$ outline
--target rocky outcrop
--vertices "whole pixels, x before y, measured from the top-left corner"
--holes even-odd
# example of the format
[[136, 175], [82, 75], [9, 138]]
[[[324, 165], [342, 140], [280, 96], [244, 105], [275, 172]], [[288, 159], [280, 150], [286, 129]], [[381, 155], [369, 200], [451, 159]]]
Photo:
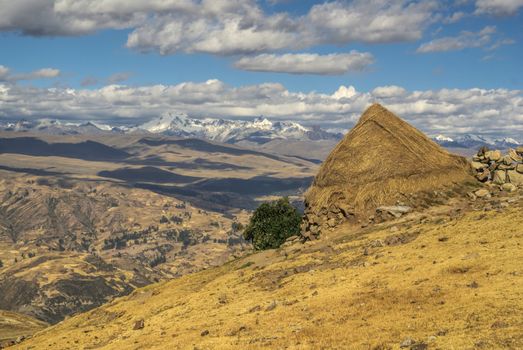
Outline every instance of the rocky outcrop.
[[514, 191], [519, 187], [523, 187], [523, 146], [514, 149], [510, 149], [507, 154], [503, 155], [501, 151], [497, 150], [490, 150], [483, 146], [472, 159], [472, 166], [476, 173], [475, 177], [481, 182], [500, 186], [500, 189], [507, 191]]

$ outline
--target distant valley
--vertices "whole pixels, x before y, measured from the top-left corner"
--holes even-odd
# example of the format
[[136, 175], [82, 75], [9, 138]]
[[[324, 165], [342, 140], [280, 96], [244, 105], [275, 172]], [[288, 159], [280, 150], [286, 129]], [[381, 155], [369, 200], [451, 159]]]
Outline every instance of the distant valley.
[[247, 222], [250, 211], [267, 198], [286, 195], [299, 206], [317, 168], [318, 161], [296, 156], [289, 156], [203, 139], [139, 133], [116, 133], [58, 134], [27, 130], [23, 131], [4, 131], [0, 133], [0, 228], [0, 292], [3, 296], [0, 308], [34, 317], [48, 323], [55, 323], [72, 314], [90, 309], [142, 286], [221, 264], [249, 250], [250, 246], [241, 235], [241, 229]]

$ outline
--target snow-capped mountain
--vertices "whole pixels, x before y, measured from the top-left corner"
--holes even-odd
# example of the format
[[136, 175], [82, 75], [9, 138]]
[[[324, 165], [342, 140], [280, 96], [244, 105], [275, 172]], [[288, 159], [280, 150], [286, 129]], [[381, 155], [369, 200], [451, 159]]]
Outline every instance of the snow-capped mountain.
[[318, 126], [310, 127], [305, 127], [295, 122], [273, 122], [266, 118], [257, 118], [249, 121], [206, 118], [202, 119], [195, 119], [183, 114], [168, 113], [140, 125], [130, 126], [113, 126], [90, 121], [83, 123], [74, 123], [51, 119], [27, 120], [0, 123], [0, 129], [11, 131], [26, 132], [44, 132], [50, 134], [89, 134], [112, 133], [148, 133], [161, 134], [182, 137], [189, 137], [200, 138], [229, 143], [235, 143], [244, 142], [262, 144], [276, 139], [291, 140], [318, 140], [331, 139], [336, 140], [341, 138], [342, 134], [326, 131]]
[[[21, 120], [14, 122], [4, 122], [0, 120], [0, 130], [23, 132], [40, 132], [59, 135], [92, 134], [123, 133], [147, 133], [168, 135], [191, 138], [199, 138], [234, 144], [238, 143], [247, 144], [263, 144], [273, 140], [338, 140], [342, 138], [343, 134], [334, 130], [329, 131], [317, 126], [307, 127], [295, 122], [272, 121], [262, 117], [251, 120], [232, 120], [209, 118], [201, 119], [191, 118], [184, 114], [168, 113], [140, 125], [128, 126], [115, 126], [91, 121], [82, 123], [57, 120], [53, 119]], [[499, 149], [506, 149], [521, 146], [523, 142], [509, 137], [499, 138], [476, 134], [450, 135], [434, 135], [433, 140], [444, 147], [464, 148], [471, 149], [483, 146]]]
[[45, 119], [30, 120], [32, 121], [23, 119], [15, 122], [0, 122], [0, 130], [23, 132], [40, 132], [48, 134], [61, 135], [91, 134], [95, 134], [113, 132], [118, 132], [120, 133], [125, 132], [130, 128], [120, 127], [115, 127], [110, 125], [93, 122], [77, 123], [45, 118]]
[[435, 137], [434, 138], [435, 141], [443, 143], [444, 142], [453, 142], [455, 141], [451, 138], [440, 134]]
[[277, 139], [302, 140], [335, 139], [339, 139], [343, 135], [328, 132], [318, 127], [307, 128], [295, 122], [273, 122], [265, 118], [257, 118], [250, 121], [215, 119], [211, 118], [199, 119], [190, 118], [182, 114], [166, 114], [160, 117], [143, 124], [136, 127], [136, 129], [143, 130], [153, 133], [158, 133], [182, 137], [195, 137], [208, 139], [228, 143], [249, 142], [261, 144]]
[[501, 149], [506, 149], [516, 147], [522, 145], [521, 142], [513, 138], [508, 137], [502, 138], [495, 138], [482, 135], [470, 134], [463, 135], [459, 135], [451, 137], [443, 135], [438, 135], [432, 138], [434, 141], [441, 145], [445, 147], [468, 148], [478, 148], [484, 146], [492, 148]]

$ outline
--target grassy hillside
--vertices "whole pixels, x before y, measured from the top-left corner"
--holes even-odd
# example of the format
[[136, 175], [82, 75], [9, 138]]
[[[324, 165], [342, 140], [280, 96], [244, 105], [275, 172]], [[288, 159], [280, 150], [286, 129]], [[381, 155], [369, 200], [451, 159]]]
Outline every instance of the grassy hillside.
[[467, 209], [453, 205], [436, 206], [427, 212], [368, 228], [341, 226], [329, 234], [327, 239], [305, 244], [296, 244], [276, 250], [257, 253], [221, 266], [163, 283], [149, 286], [94, 310], [71, 318], [42, 332], [14, 348], [25, 349], [85, 349], [92, 348], [115, 349], [248, 349], [268, 348], [283, 349], [397, 349], [411, 341], [410, 349], [517, 349], [523, 347], [523, 242], [523, 197], [518, 194], [505, 198], [467, 204]]
[[12, 312], [0, 310], [0, 348], [6, 343], [10, 341], [15, 340], [20, 337], [26, 337], [31, 335], [36, 332], [44, 328], [48, 325], [41, 321], [35, 319], [28, 316]]

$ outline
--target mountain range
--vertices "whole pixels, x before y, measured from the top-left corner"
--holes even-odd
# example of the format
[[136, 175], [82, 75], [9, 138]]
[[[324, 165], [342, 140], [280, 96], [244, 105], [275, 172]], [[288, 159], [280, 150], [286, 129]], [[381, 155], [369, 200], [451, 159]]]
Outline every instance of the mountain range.
[[[274, 121], [261, 117], [251, 120], [233, 120], [209, 118], [200, 119], [192, 118], [184, 114], [167, 113], [142, 124], [127, 126], [117, 126], [90, 121], [81, 123], [70, 122], [54, 119], [20, 120], [15, 122], [0, 122], [0, 130], [26, 132], [39, 132], [60, 135], [95, 134], [117, 133], [122, 134], [134, 134], [138, 133], [167, 135], [188, 138], [198, 138], [232, 144], [254, 144], [261, 145], [276, 140], [306, 141], [329, 140], [341, 140], [343, 133], [325, 130], [319, 126], [304, 126], [295, 122]], [[448, 148], [475, 148], [486, 146], [493, 148], [505, 149], [523, 144], [521, 140], [507, 137], [499, 138], [476, 134], [449, 135], [437, 135], [431, 138], [439, 144]]]
[[523, 143], [511, 137], [499, 138], [494, 138], [482, 135], [470, 134], [465, 134], [452, 137], [445, 136], [440, 134], [432, 138], [437, 143], [444, 147], [451, 148], [478, 148], [483, 146], [487, 146], [491, 148], [501, 149], [505, 149], [519, 146]]
[[126, 126], [115, 126], [93, 122], [78, 123], [61, 121], [52, 119], [22, 120], [15, 122], [0, 122], [0, 129], [10, 131], [29, 132], [29, 131], [63, 135], [114, 133], [146, 133], [159, 134], [189, 138], [199, 138], [233, 144], [244, 142], [263, 144], [275, 140], [336, 140], [341, 138], [343, 134], [327, 131], [318, 126], [307, 127], [295, 122], [274, 122], [262, 117], [250, 121], [217, 119], [212, 118], [198, 119], [192, 118], [182, 114], [166, 114], [140, 125]]

